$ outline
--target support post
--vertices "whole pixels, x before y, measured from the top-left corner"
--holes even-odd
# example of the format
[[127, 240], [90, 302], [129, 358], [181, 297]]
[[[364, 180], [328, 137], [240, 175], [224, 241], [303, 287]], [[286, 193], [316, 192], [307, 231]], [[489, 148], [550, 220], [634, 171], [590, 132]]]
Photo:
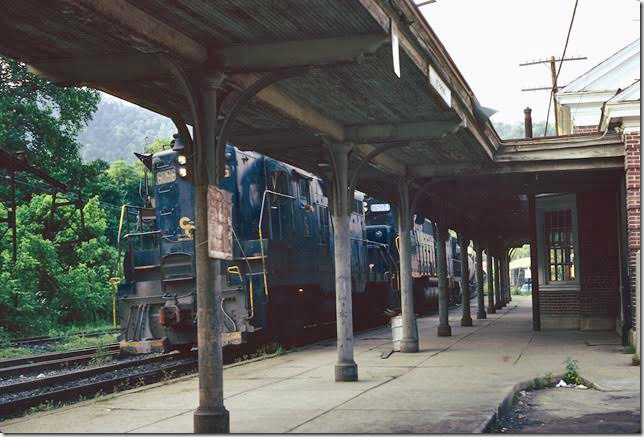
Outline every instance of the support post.
[[499, 276], [500, 292], [500, 296], [501, 300], [500, 301], [501, 307], [505, 307], [507, 304], [507, 296], [505, 276], [505, 265], [504, 258], [505, 256], [502, 248], [499, 252], [498, 262], [499, 268]]
[[530, 246], [531, 284], [533, 323], [533, 331], [540, 331], [540, 315], [539, 292], [539, 279], [538, 265], [537, 228], [535, 194], [528, 194], [528, 200], [530, 227]]
[[509, 249], [506, 249], [504, 254], [505, 256], [505, 261], [504, 265], [505, 273], [506, 284], [507, 294], [506, 303], [512, 302], [511, 286], [510, 263], [510, 258]]
[[487, 277], [488, 308], [488, 313], [492, 314], [496, 313], [495, 301], [494, 282], [493, 255], [492, 257], [490, 246], [486, 250], [486, 266], [487, 272], [486, 279]]
[[400, 269], [401, 291], [402, 329], [402, 338], [400, 344], [400, 352], [411, 353], [418, 352], [419, 348], [419, 342], [416, 333], [415, 325], [416, 321], [414, 311], [413, 286], [411, 263], [411, 240], [410, 236], [411, 224], [411, 215], [409, 193], [409, 181], [403, 178], [399, 182], [399, 201], [398, 222], [400, 242]]
[[446, 225], [440, 224], [434, 224], [434, 232], [436, 247], [436, 257], [438, 278], [439, 308], [439, 324], [437, 328], [438, 337], [451, 336], [451, 328], [449, 324], [448, 307], [448, 288], [447, 279], [446, 248], [445, 246], [448, 233], [448, 229]]
[[15, 266], [17, 258], [17, 230], [16, 195], [16, 190], [15, 171], [12, 170], [10, 173], [11, 189], [11, 205], [10, 224], [12, 231], [12, 265]]
[[220, 304], [222, 297], [218, 275], [221, 267], [219, 260], [210, 260], [208, 253], [208, 232], [207, 193], [209, 184], [217, 185], [216, 167], [208, 169], [210, 163], [216, 160], [217, 92], [219, 81], [213, 82], [207, 81], [200, 90], [200, 122], [195, 128], [201, 131], [195, 134], [195, 150], [195, 245], [196, 267], [198, 353], [199, 378], [199, 405], [193, 416], [195, 433], [229, 433], [229, 412], [224, 408], [223, 395], [223, 362], [221, 341], [222, 319], [220, 312]]
[[337, 362], [335, 366], [335, 382], [346, 381], [358, 381], [358, 368], [354, 360], [353, 347], [352, 294], [351, 275], [351, 255], [349, 226], [350, 218], [350, 195], [348, 187], [348, 155], [351, 149], [351, 145], [341, 144], [328, 144], [333, 170], [332, 211], [332, 219], [334, 230], [335, 287], [336, 295], [337, 356]]
[[494, 275], [495, 297], [496, 302], [495, 307], [497, 309], [501, 309], [503, 306], [500, 278], [500, 265], [501, 265], [499, 257], [497, 252], [497, 256], [494, 257]]
[[462, 308], [463, 312], [461, 322], [461, 326], [472, 326], [472, 320], [470, 312], [469, 264], [468, 249], [470, 242], [461, 232], [458, 236], [460, 247], [461, 275]]
[[483, 263], [482, 258], [483, 254], [483, 250], [480, 242], [476, 241], [474, 244], [474, 247], [476, 255], [476, 271], [477, 293], [477, 319], [486, 319], [485, 301], [484, 296]]

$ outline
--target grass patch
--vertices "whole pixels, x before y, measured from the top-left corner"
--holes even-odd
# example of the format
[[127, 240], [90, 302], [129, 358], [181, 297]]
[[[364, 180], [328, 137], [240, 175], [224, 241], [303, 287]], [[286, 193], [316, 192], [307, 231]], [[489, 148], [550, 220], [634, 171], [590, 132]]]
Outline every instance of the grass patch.
[[113, 329], [112, 324], [107, 322], [101, 322], [97, 323], [75, 326], [77, 325], [70, 325], [72, 326], [50, 328], [47, 335], [51, 337], [68, 337], [77, 335], [80, 333], [89, 333], [105, 331]]
[[58, 343], [53, 343], [48, 347], [53, 351], [63, 351], [91, 347], [98, 347], [116, 342], [118, 334], [105, 334], [105, 335], [94, 337], [87, 337], [69, 336], [64, 340]]
[[543, 377], [536, 377], [531, 381], [527, 385], [526, 390], [531, 391], [537, 390], [541, 390], [547, 388], [555, 386], [554, 377], [552, 373], [548, 373]]
[[16, 347], [8, 346], [10, 347], [0, 348], [0, 359], [8, 359], [21, 357], [26, 356], [33, 355], [33, 350], [28, 348], [20, 347]]
[[623, 352], [625, 354], [634, 354], [636, 351], [635, 347], [631, 345], [628, 345], [624, 347]]

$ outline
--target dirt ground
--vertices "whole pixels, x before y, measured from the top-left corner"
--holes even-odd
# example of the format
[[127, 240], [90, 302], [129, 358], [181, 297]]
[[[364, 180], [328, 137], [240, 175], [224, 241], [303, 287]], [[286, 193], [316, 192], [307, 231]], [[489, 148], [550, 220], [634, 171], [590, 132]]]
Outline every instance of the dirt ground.
[[509, 414], [504, 417], [492, 432], [509, 433], [554, 433], [558, 434], [577, 433], [641, 433], [641, 407], [639, 390], [629, 390], [605, 392], [592, 389], [585, 390], [573, 388], [549, 388], [542, 390], [522, 392]]

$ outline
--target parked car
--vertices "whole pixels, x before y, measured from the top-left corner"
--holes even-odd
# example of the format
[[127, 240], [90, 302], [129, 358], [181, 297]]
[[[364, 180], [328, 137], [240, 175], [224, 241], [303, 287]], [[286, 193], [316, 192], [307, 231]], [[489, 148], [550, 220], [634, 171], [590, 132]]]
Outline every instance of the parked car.
[[531, 294], [531, 283], [525, 283], [521, 286], [520, 290], [520, 294], [523, 295], [527, 295]]

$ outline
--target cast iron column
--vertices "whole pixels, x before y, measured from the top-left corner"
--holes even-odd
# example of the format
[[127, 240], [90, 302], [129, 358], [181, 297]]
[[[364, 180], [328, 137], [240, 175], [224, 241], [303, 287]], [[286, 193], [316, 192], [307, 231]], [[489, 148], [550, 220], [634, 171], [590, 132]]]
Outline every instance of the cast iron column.
[[492, 314], [496, 313], [494, 290], [494, 278], [493, 261], [493, 257], [491, 254], [491, 250], [488, 245], [488, 247], [486, 250], [486, 266], [487, 272], [486, 279], [487, 277], [488, 308], [488, 313]]
[[533, 331], [540, 331], [540, 311], [539, 288], [538, 252], [537, 245], [537, 229], [535, 195], [530, 193], [528, 196], [528, 200], [530, 227], [530, 252], [531, 284], [533, 327]]
[[398, 223], [400, 242], [400, 269], [401, 291], [402, 329], [402, 338], [400, 344], [400, 351], [409, 353], [418, 352], [419, 348], [418, 339], [415, 334], [415, 327], [416, 321], [414, 312], [413, 285], [411, 263], [411, 240], [410, 236], [411, 224], [411, 216], [409, 196], [409, 182], [404, 179], [399, 182], [399, 194]]
[[477, 310], [477, 319], [486, 319], [485, 302], [484, 296], [483, 271], [483, 260], [482, 262], [483, 251], [479, 241], [474, 243], [474, 247], [476, 255], [476, 271], [477, 293], [477, 299], [478, 303]]
[[196, 268], [197, 310], [197, 328], [199, 380], [199, 405], [193, 416], [195, 433], [220, 433], [229, 432], [229, 412], [224, 408], [223, 393], [223, 365], [221, 341], [222, 323], [220, 304], [222, 297], [220, 285], [217, 276], [220, 266], [220, 260], [210, 260], [208, 252], [208, 223], [207, 196], [208, 184], [217, 185], [216, 169], [208, 169], [208, 160], [216, 159], [217, 87], [220, 81], [208, 82], [201, 91], [202, 112], [203, 120], [201, 132], [195, 132], [195, 207], [195, 246]]
[[447, 279], [446, 248], [445, 246], [448, 233], [448, 229], [446, 225], [438, 224], [434, 224], [434, 232], [436, 247], [436, 258], [438, 278], [439, 306], [439, 325], [437, 329], [438, 336], [451, 336], [451, 328], [449, 324], [448, 309], [448, 288]]
[[351, 145], [339, 144], [333, 144], [329, 146], [333, 169], [332, 218], [334, 233], [335, 286], [336, 296], [337, 357], [337, 362], [335, 366], [335, 381], [356, 381], [358, 377], [358, 368], [354, 360], [353, 345], [352, 296], [351, 271], [350, 222], [351, 200], [348, 185], [348, 154], [351, 149]]
[[511, 287], [509, 271], [509, 250], [510, 249], [506, 248], [503, 253], [504, 257], [503, 259], [504, 267], [503, 271], [504, 275], [504, 280], [506, 284], [506, 297], [505, 299], [506, 305], [510, 303], [511, 299]]
[[461, 321], [461, 326], [472, 326], [472, 320], [470, 312], [469, 262], [468, 249], [470, 242], [461, 232], [458, 236], [460, 247], [461, 274], [462, 309], [463, 313]]
[[501, 309], [503, 306], [503, 302], [501, 289], [500, 276], [500, 259], [497, 255], [494, 258], [494, 275], [495, 297], [496, 302], [495, 307], [497, 309]]

